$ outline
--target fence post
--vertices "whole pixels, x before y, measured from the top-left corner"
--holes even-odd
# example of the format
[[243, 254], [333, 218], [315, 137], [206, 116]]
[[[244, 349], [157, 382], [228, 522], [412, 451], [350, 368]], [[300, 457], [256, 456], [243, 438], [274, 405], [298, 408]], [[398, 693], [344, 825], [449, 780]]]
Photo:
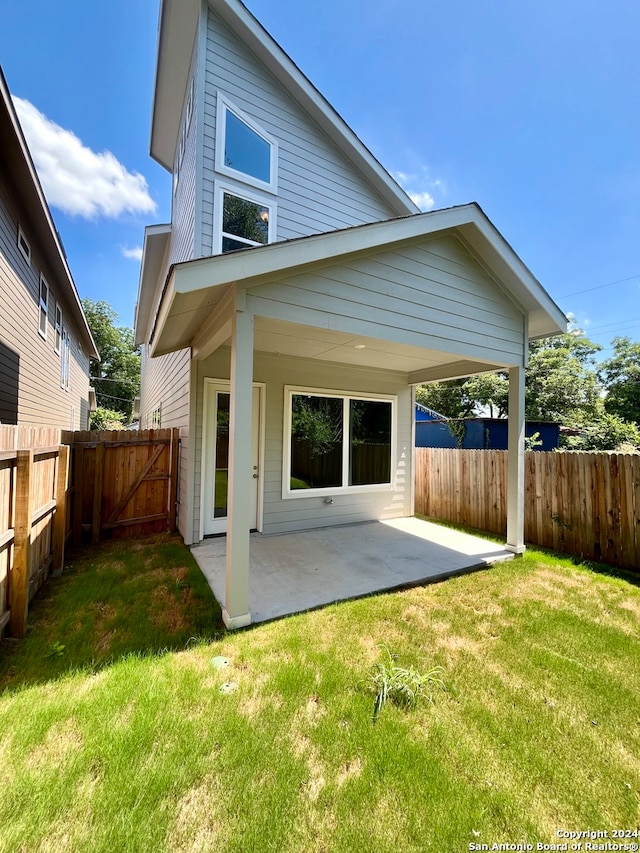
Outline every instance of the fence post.
[[18, 450], [17, 454], [16, 469], [16, 499], [14, 519], [14, 540], [13, 553], [14, 557], [11, 586], [11, 605], [10, 628], [12, 636], [23, 639], [26, 632], [29, 595], [30, 550], [32, 522], [31, 501], [31, 489], [33, 477], [33, 450]]
[[170, 454], [170, 471], [169, 494], [169, 505], [168, 510], [169, 532], [173, 533], [176, 529], [177, 499], [178, 491], [178, 467], [180, 440], [179, 439], [179, 429], [173, 428], [171, 433]]
[[82, 538], [82, 522], [84, 478], [84, 445], [79, 442], [74, 445], [75, 452], [74, 465], [74, 508], [73, 531], [73, 543], [75, 547], [80, 546]]
[[95, 455], [95, 466], [92, 521], [92, 544], [98, 544], [100, 540], [101, 526], [101, 518], [102, 498], [104, 471], [105, 445], [103, 442], [96, 444]]
[[64, 565], [64, 552], [66, 527], [67, 493], [69, 462], [69, 446], [60, 446], [58, 455], [55, 492], [56, 507], [53, 525], [52, 542], [53, 557], [52, 574], [56, 578], [62, 574]]

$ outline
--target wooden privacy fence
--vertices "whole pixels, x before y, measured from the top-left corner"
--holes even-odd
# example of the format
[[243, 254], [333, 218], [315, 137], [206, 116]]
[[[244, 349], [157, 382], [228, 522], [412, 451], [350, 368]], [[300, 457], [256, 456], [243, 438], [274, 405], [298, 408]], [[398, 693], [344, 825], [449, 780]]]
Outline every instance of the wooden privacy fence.
[[72, 517], [73, 543], [77, 545], [88, 538], [95, 544], [106, 531], [109, 535], [132, 538], [175, 529], [177, 496], [179, 443], [179, 429], [161, 429], [140, 431], [73, 432], [72, 461], [72, 479], [74, 490]]
[[[617, 567], [638, 571], [640, 564], [640, 456], [628, 454], [526, 452], [525, 457], [525, 542], [587, 559], [601, 561]], [[415, 510], [421, 514], [502, 535], [506, 534], [507, 451], [416, 448]]]
[[65, 539], [69, 449], [66, 445], [35, 449], [0, 451], [0, 636], [7, 624], [13, 636], [23, 637], [26, 631], [28, 604], [51, 572], [55, 575], [61, 574], [63, 568]]
[[62, 574], [65, 544], [71, 536], [76, 545], [84, 541], [98, 542], [101, 534], [134, 537], [175, 529], [178, 479], [179, 430], [98, 432], [68, 432], [53, 428], [36, 428], [0, 426], [0, 637], [7, 626], [13, 637], [24, 637], [29, 602], [50, 574]]

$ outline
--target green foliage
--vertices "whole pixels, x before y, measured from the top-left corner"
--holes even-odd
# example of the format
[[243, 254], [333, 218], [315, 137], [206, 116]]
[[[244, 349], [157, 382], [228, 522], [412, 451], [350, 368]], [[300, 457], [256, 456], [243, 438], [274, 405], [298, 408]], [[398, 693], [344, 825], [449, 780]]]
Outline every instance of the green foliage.
[[[639, 447], [640, 407], [640, 343], [632, 343], [629, 338], [615, 338], [614, 355], [598, 368], [595, 357], [602, 348], [588, 339], [580, 329], [572, 329], [568, 333], [543, 340], [530, 342], [526, 382], [525, 415], [527, 420], [558, 422], [562, 425], [579, 431], [579, 436], [561, 437], [561, 445], [569, 449], [590, 450], [613, 450], [623, 446]], [[465, 418], [477, 416], [488, 410], [491, 416], [506, 417], [508, 413], [508, 379], [505, 373], [491, 373], [469, 378], [422, 386], [416, 390], [416, 401], [450, 418]]]
[[414, 708], [422, 698], [432, 703], [434, 689], [447, 690], [441, 677], [444, 673], [443, 667], [437, 666], [433, 668], [423, 675], [413, 667], [406, 668], [400, 667], [395, 663], [396, 655], [392, 654], [386, 644], [378, 644], [386, 656], [386, 660], [377, 662], [373, 668], [368, 683], [369, 688], [375, 695], [373, 718], [374, 723], [388, 701], [410, 709]]
[[599, 373], [601, 379], [607, 390], [605, 405], [606, 411], [636, 425], [640, 426], [640, 343], [634, 343], [627, 337], [616, 337], [613, 341], [614, 355], [602, 363]]
[[335, 398], [304, 396], [296, 394], [292, 401], [292, 434], [294, 438], [307, 440], [310, 444], [312, 456], [319, 456], [331, 451], [337, 442], [342, 441], [342, 400]]
[[100, 361], [90, 361], [90, 376], [92, 384], [95, 388], [99, 406], [121, 412], [126, 423], [130, 420], [135, 397], [139, 394], [140, 382], [140, 351], [134, 344], [133, 330], [127, 327], [117, 326], [118, 315], [107, 302], [84, 299], [82, 303], [86, 317], [100, 356]]
[[525, 451], [532, 451], [537, 447], [542, 446], [543, 442], [540, 438], [540, 433], [538, 430], [529, 437], [525, 437]]
[[90, 430], [118, 430], [124, 428], [124, 420], [125, 416], [122, 412], [106, 408], [98, 407], [95, 412], [92, 412], [90, 416]]

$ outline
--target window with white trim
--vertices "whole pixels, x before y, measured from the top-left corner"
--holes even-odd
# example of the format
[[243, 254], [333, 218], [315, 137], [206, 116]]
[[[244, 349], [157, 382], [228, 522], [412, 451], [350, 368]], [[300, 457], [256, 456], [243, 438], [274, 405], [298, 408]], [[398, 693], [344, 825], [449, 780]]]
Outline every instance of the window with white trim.
[[217, 253], [223, 253], [254, 246], [264, 245], [272, 241], [272, 236], [275, 231], [275, 221], [276, 205], [263, 200], [250, 194], [237, 192], [230, 187], [218, 186], [216, 193], [216, 215], [218, 240]]
[[63, 390], [68, 391], [70, 386], [70, 341], [69, 334], [66, 328], [62, 324], [61, 341], [61, 387]]
[[60, 354], [61, 350], [63, 317], [60, 305], [56, 302], [55, 311], [55, 334], [54, 349], [56, 354]]
[[247, 115], [238, 109], [222, 95], [218, 92], [217, 112], [216, 170], [222, 173], [272, 193], [277, 193], [277, 142]]
[[40, 275], [39, 292], [39, 334], [46, 340], [47, 337], [49, 289], [48, 285], [43, 275]]
[[285, 449], [283, 497], [302, 497], [311, 493], [331, 491], [366, 490], [389, 487], [392, 481], [395, 425], [395, 398], [287, 387], [285, 391]]
[[17, 245], [19, 250], [25, 259], [30, 267], [31, 261], [31, 249], [30, 244], [25, 235], [20, 225], [18, 225]]

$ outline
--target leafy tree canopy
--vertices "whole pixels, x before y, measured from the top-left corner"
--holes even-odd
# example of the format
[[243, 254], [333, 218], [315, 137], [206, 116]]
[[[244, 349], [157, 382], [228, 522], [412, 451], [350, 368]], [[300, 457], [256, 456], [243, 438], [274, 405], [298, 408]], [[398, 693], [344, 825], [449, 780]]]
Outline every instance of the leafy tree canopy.
[[629, 337], [616, 337], [613, 341], [613, 355], [602, 363], [599, 374], [601, 380], [607, 390], [607, 394], [604, 405], [607, 412], [634, 423], [640, 427], [640, 343], [633, 343]]
[[90, 363], [90, 378], [95, 389], [99, 407], [121, 413], [125, 422], [130, 421], [135, 397], [139, 394], [140, 382], [140, 351], [134, 344], [134, 337], [132, 328], [115, 325], [120, 317], [106, 301], [94, 301], [90, 299], [83, 299], [82, 304], [101, 359]]
[[[544, 340], [531, 342], [529, 348], [529, 363], [526, 372], [525, 416], [527, 420], [552, 421], [579, 430], [580, 434], [562, 441], [564, 445], [575, 449], [611, 450], [624, 444], [640, 447], [640, 344], [633, 344], [627, 337], [614, 340], [614, 355], [598, 368], [595, 357], [602, 348], [588, 339], [582, 330], [572, 329], [568, 333]], [[508, 413], [508, 379], [506, 373], [491, 373], [469, 378], [421, 386], [416, 391], [416, 400], [449, 418], [466, 418], [488, 413], [492, 417], [505, 417]]]

